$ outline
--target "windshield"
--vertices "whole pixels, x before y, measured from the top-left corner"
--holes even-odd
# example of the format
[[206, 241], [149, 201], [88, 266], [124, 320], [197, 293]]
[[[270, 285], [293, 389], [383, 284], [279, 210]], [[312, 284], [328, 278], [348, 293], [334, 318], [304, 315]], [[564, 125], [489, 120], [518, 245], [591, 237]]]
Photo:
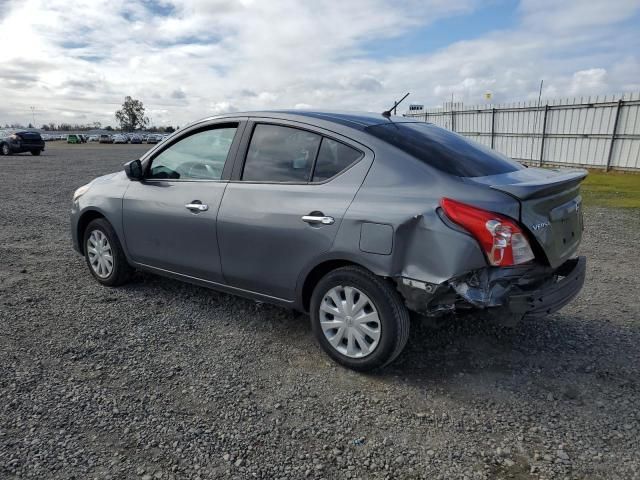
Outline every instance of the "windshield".
[[465, 177], [476, 177], [500, 174], [510, 172], [524, 168], [520, 164], [497, 152], [453, 132], [425, 122], [414, 123], [388, 123], [371, 126], [366, 128], [367, 132], [415, 157], [419, 160], [437, 169], [456, 176]]

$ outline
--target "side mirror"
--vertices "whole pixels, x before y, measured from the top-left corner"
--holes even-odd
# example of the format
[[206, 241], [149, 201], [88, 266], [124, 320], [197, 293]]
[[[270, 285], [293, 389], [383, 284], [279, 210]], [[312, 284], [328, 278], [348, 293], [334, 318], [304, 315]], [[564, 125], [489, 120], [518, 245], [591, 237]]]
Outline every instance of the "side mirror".
[[128, 178], [132, 180], [141, 180], [143, 177], [143, 170], [141, 161], [138, 159], [127, 162], [124, 166], [124, 170]]

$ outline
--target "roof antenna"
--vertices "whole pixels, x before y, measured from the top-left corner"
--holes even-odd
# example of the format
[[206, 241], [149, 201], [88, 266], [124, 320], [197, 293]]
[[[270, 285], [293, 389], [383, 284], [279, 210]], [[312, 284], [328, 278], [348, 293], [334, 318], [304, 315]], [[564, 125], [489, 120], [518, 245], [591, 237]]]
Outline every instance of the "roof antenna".
[[391, 114], [393, 110], [395, 115], [395, 110], [398, 105], [405, 99], [409, 96], [410, 93], [408, 92], [398, 101], [395, 102], [393, 106], [388, 110], [383, 111], [382, 114], [385, 117], [390, 118]]

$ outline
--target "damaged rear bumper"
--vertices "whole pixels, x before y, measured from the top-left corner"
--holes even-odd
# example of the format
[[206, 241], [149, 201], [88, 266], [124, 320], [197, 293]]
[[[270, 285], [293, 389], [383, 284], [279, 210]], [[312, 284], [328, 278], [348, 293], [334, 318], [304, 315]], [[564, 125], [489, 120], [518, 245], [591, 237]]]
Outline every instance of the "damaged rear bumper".
[[511, 312], [530, 318], [538, 318], [556, 312], [571, 301], [582, 289], [586, 273], [586, 258], [582, 256], [565, 262], [555, 273], [554, 282], [542, 288], [531, 291], [515, 292], [508, 297], [508, 307]]
[[404, 297], [408, 308], [424, 315], [433, 316], [448, 311], [456, 311], [474, 309], [481, 309], [512, 320], [526, 317], [535, 318], [556, 312], [573, 299], [580, 291], [584, 283], [586, 268], [586, 257], [578, 257], [567, 261], [557, 269], [536, 265], [519, 266], [505, 268], [489, 267], [471, 272], [438, 285], [404, 279], [398, 280], [398, 288]]

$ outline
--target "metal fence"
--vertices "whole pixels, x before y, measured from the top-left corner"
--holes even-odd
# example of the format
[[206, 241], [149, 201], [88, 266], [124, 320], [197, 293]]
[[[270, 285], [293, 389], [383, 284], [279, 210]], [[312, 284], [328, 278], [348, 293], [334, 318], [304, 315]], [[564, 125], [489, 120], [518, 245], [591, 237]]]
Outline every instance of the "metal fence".
[[404, 116], [416, 117], [454, 131], [495, 149], [516, 160], [533, 165], [582, 166], [582, 167], [624, 170], [640, 170], [640, 92], [631, 94], [547, 100], [505, 105], [489, 105], [448, 109], [429, 109], [420, 113], [411, 113]]

